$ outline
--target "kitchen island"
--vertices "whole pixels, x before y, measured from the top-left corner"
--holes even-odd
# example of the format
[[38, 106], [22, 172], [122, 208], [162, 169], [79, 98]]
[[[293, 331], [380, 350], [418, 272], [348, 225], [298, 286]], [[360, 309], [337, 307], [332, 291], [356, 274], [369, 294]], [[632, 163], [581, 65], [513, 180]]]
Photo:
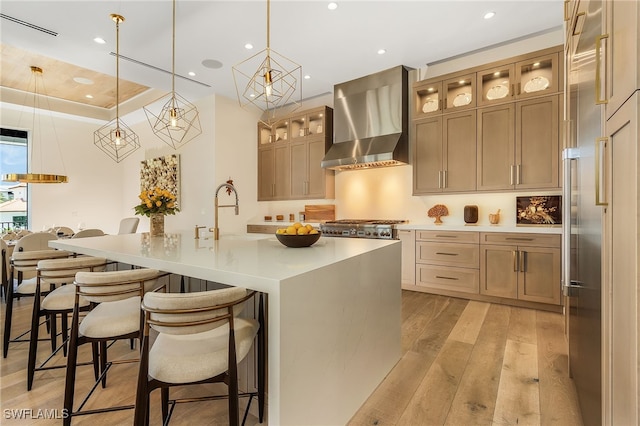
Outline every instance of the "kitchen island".
[[281, 245], [274, 236], [254, 234], [222, 235], [220, 240], [194, 239], [193, 230], [161, 237], [149, 237], [149, 233], [118, 235], [51, 241], [51, 247], [97, 256], [142, 267], [154, 268], [180, 275], [256, 290], [267, 294], [267, 343], [268, 347], [267, 412], [268, 423], [274, 425], [345, 425], [401, 357], [401, 297], [400, 280], [401, 246], [399, 241], [323, 237], [311, 247], [294, 249]]

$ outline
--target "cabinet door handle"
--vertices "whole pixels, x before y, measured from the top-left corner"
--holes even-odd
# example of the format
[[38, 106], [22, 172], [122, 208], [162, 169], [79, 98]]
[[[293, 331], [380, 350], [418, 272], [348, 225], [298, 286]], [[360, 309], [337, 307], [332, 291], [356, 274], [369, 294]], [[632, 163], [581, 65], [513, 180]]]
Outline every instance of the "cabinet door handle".
[[457, 240], [458, 236], [454, 235], [446, 235], [436, 234], [435, 237], [438, 238], [456, 238]]
[[535, 240], [533, 238], [517, 237], [507, 237], [504, 239], [508, 240], [519, 241], [531, 241]]
[[520, 272], [526, 272], [526, 251], [519, 251], [519, 261], [520, 265], [519, 268]]
[[572, 35], [575, 36], [581, 35], [582, 31], [577, 32], [577, 29], [580, 18], [585, 16], [586, 14], [586, 12], [581, 12], [577, 14], [576, 17], [572, 31]]
[[518, 252], [516, 251], [512, 251], [513, 268], [514, 272], [518, 272]]
[[517, 95], [520, 95], [521, 93], [521, 84], [519, 81], [517, 84]]
[[[596, 60], [595, 68], [595, 101], [596, 105], [601, 104], [607, 104], [609, 100], [605, 98], [607, 97], [602, 97], [601, 88], [602, 90], [601, 73], [600, 74], [601, 66], [601, 61], [600, 59], [601, 55], [602, 39], [608, 39], [609, 34], [604, 34], [596, 37], [595, 50], [595, 62]], [[605, 86], [606, 84], [606, 71], [607, 62], [605, 56]]]
[[602, 184], [604, 175], [603, 166], [602, 168], [604, 156], [603, 152], [600, 148], [602, 142], [604, 142], [605, 148], [608, 141], [608, 137], [597, 138], [595, 144], [595, 206], [608, 206], [608, 203], [600, 197], [602, 190]]
[[446, 188], [447, 188], [447, 176], [448, 172], [449, 171], [445, 170], [443, 172], [443, 189]]
[[521, 183], [521, 164], [518, 164], [516, 167], [516, 185], [520, 185]]
[[454, 280], [459, 280], [459, 278], [453, 277], [441, 276], [437, 275], [434, 277], [439, 279]]
[[441, 189], [442, 187], [442, 171], [438, 171], [438, 188]]
[[510, 165], [510, 173], [509, 171], [510, 177], [510, 185], [513, 186], [514, 184], [514, 165]]
[[437, 255], [455, 256], [457, 256], [460, 254], [456, 253], [439, 252], [436, 252]]

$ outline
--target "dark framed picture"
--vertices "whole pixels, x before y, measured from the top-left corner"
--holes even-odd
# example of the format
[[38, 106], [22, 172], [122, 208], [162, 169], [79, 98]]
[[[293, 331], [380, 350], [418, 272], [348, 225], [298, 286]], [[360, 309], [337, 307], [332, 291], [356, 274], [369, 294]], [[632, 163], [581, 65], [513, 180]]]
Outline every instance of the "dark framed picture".
[[562, 196], [525, 196], [521, 197], [516, 197], [516, 205], [517, 217], [516, 224], [520, 226], [532, 226], [536, 225], [551, 226], [558, 226], [562, 224]]

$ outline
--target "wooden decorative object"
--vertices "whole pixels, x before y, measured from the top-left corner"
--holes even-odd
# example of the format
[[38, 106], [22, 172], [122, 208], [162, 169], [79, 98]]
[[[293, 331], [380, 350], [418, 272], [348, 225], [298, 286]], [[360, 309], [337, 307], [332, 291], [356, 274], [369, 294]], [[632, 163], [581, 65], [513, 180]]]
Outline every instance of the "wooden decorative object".
[[434, 217], [437, 219], [433, 222], [438, 225], [444, 223], [440, 220], [442, 216], [446, 216], [449, 214], [448, 210], [446, 206], [441, 204], [437, 204], [430, 209], [428, 211], [428, 217]]

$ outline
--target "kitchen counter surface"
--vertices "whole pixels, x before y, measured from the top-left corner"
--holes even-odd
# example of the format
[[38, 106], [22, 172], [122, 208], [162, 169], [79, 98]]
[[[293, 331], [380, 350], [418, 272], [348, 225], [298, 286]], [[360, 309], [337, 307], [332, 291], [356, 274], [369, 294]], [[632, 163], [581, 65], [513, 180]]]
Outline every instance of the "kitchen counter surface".
[[436, 225], [432, 223], [422, 224], [409, 223], [397, 225], [398, 229], [410, 230], [459, 231], [492, 232], [534, 233], [555, 234], [562, 234], [562, 226], [523, 226], [493, 225], [450, 225], [445, 223], [441, 225]]
[[205, 239], [195, 240], [192, 229], [181, 233], [150, 238], [148, 233], [104, 236], [88, 238], [50, 241], [50, 246], [84, 254], [99, 256], [142, 267], [155, 268], [177, 274], [260, 291], [267, 294], [268, 353], [267, 422], [274, 425], [313, 425], [346, 424], [401, 357], [401, 244], [399, 240], [380, 240], [337, 238], [322, 238], [309, 248], [288, 248], [279, 243], [275, 236], [267, 234], [222, 235], [220, 240]]

